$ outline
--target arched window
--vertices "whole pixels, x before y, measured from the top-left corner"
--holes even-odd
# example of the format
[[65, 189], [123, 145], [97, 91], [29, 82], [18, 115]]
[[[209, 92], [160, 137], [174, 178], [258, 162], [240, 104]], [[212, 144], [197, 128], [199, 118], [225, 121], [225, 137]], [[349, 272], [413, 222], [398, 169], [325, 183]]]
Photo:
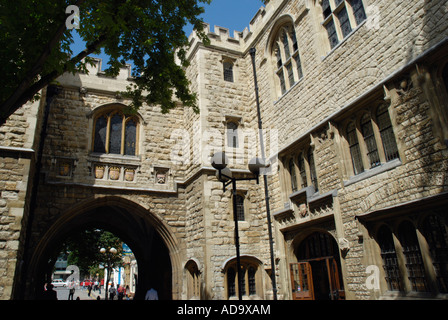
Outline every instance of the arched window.
[[303, 153], [301, 152], [298, 157], [298, 167], [301, 180], [301, 188], [303, 188], [307, 187], [307, 179], [306, 170]]
[[354, 170], [354, 174], [356, 175], [364, 171], [364, 169], [362, 161], [360, 148], [358, 140], [356, 127], [354, 121], [353, 121], [348, 124], [346, 131], [346, 134], [350, 150], [351, 157]]
[[383, 225], [378, 232], [378, 243], [380, 247], [381, 251], [381, 255], [383, 262], [383, 266], [385, 273], [385, 278], [388, 285], [388, 289], [391, 291], [401, 291], [403, 287], [401, 281], [399, 267], [395, 247], [391, 230], [387, 226]]
[[200, 274], [197, 263], [192, 260], [190, 260], [186, 265], [185, 267], [187, 272], [187, 297], [188, 299], [197, 298], [201, 299], [200, 298], [201, 279]]
[[[241, 292], [243, 296], [250, 296], [257, 295], [261, 297], [261, 289], [258, 283], [257, 277], [259, 277], [258, 272], [259, 271], [258, 264], [254, 258], [242, 257], [240, 265], [241, 265]], [[236, 259], [230, 261], [226, 269], [226, 282], [227, 299], [235, 299], [238, 295], [238, 290], [239, 286], [238, 281], [238, 276], [237, 272]]]
[[126, 115], [120, 110], [110, 110], [98, 114], [94, 120], [94, 131], [92, 147], [93, 145], [93, 152], [100, 153], [118, 154], [125, 155], [137, 155], [137, 139], [138, 121], [136, 117]]
[[296, 34], [292, 24], [288, 24], [281, 27], [277, 34], [272, 49], [272, 53], [273, 59], [276, 63], [275, 70], [276, 68], [276, 75], [281, 94], [283, 94], [303, 77], [303, 73]]
[[291, 182], [291, 186], [292, 192], [298, 191], [297, 190], [297, 179], [295, 167], [294, 160], [291, 158], [289, 162], [289, 169]]
[[234, 267], [232, 266], [227, 269], [227, 292], [228, 298], [230, 298], [236, 296], [236, 272]]
[[448, 239], [447, 224], [438, 216], [433, 214], [428, 216], [423, 223], [423, 232], [429, 247], [433, 265], [435, 270], [439, 292], [444, 293], [448, 293]]
[[311, 182], [314, 188], [315, 192], [318, 192], [319, 189], [315, 163], [314, 158], [314, 156], [312, 148], [309, 148], [308, 153], [308, 162], [310, 170], [310, 174]]
[[398, 231], [398, 235], [403, 251], [406, 261], [406, 266], [408, 273], [408, 277], [413, 291], [420, 292], [424, 292], [428, 291], [428, 289], [423, 262], [415, 228], [409, 221], [405, 221], [400, 224]]

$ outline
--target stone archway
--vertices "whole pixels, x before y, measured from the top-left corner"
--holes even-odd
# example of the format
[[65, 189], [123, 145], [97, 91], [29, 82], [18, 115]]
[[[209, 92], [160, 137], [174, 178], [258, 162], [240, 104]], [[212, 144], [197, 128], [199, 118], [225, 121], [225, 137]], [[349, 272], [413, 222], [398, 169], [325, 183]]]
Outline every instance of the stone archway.
[[137, 261], [139, 274], [135, 299], [143, 299], [147, 289], [152, 287], [158, 289], [159, 299], [177, 299], [180, 295], [173, 283], [178, 283], [179, 271], [178, 243], [165, 224], [147, 210], [134, 202], [121, 197], [113, 196], [86, 200], [69, 209], [47, 230], [38, 243], [30, 260], [27, 278], [27, 299], [37, 299], [44, 284], [46, 274], [50, 272], [48, 260], [60, 242], [67, 238], [70, 233], [82, 230], [89, 227], [100, 227], [112, 232], [122, 239], [132, 249]]

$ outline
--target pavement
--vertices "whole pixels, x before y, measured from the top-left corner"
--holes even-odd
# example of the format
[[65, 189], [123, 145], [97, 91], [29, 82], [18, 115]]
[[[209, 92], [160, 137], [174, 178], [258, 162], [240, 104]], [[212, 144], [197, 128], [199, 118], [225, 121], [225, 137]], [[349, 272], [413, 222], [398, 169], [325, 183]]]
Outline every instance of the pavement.
[[[80, 301], [81, 300], [97, 300], [99, 296], [100, 301], [104, 299], [104, 290], [101, 291], [101, 296], [98, 291], [96, 291], [92, 290], [90, 295], [89, 297], [87, 288], [82, 288], [80, 287], [75, 289], [74, 298], [75, 301], [78, 297]], [[68, 300], [69, 290], [68, 288], [63, 288], [57, 287], [59, 288], [54, 288], [57, 293], [58, 300]]]

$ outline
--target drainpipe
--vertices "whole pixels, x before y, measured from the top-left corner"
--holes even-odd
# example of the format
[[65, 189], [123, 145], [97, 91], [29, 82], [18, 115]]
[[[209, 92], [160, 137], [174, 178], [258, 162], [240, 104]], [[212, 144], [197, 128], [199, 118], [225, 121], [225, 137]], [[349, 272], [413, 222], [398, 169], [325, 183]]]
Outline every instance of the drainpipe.
[[[277, 292], [276, 277], [275, 268], [274, 253], [273, 242], [272, 229], [270, 209], [269, 200], [269, 195], [267, 179], [267, 174], [263, 174], [264, 181], [265, 197], [267, 217], [269, 238], [270, 251], [271, 269], [271, 278], [273, 290], [273, 296], [274, 300], [277, 300]], [[259, 98], [258, 85], [256, 72], [256, 68], [255, 57], [256, 49], [252, 47], [249, 51], [251, 56], [252, 60], [254, 79], [255, 91], [257, 110], [258, 124], [260, 143], [261, 154], [264, 164], [265, 162], [265, 153], [263, 140], [262, 125]]]

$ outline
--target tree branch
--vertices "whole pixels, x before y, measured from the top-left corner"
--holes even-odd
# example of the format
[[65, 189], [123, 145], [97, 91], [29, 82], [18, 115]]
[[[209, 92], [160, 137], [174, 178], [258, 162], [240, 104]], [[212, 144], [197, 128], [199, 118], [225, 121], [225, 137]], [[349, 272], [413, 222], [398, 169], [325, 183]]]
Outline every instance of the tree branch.
[[[36, 61], [33, 66], [25, 76], [10, 97], [0, 105], [1, 119], [0, 125], [4, 123], [4, 120], [8, 117], [24, 103], [28, 100], [22, 103], [20, 102], [24, 99], [20, 99], [29, 89], [34, 79], [39, 76], [45, 62], [48, 58], [53, 48], [60, 43], [61, 39], [63, 35], [66, 30], [66, 16], [63, 21], [58, 28], [54, 35], [52, 39], [48, 42], [39, 58]], [[79, 7], [85, 0], [79, 0], [74, 4]], [[33, 95], [29, 98], [31, 98], [35, 95]]]
[[[86, 49], [82, 51], [76, 56], [71, 59], [64, 64], [63, 71], [61, 72], [54, 71], [42, 77], [35, 83], [30, 86], [25, 90], [21, 94], [16, 100], [14, 104], [7, 106], [8, 108], [5, 110], [1, 109], [0, 124], [1, 125], [4, 123], [8, 117], [24, 104], [31, 99], [42, 89], [64, 73], [68, 71], [70, 65], [75, 65], [80, 62], [90, 54], [96, 51], [102, 44], [106, 39], [106, 35], [101, 35], [98, 39], [86, 47]], [[2, 104], [2, 109], [4, 106]]]

